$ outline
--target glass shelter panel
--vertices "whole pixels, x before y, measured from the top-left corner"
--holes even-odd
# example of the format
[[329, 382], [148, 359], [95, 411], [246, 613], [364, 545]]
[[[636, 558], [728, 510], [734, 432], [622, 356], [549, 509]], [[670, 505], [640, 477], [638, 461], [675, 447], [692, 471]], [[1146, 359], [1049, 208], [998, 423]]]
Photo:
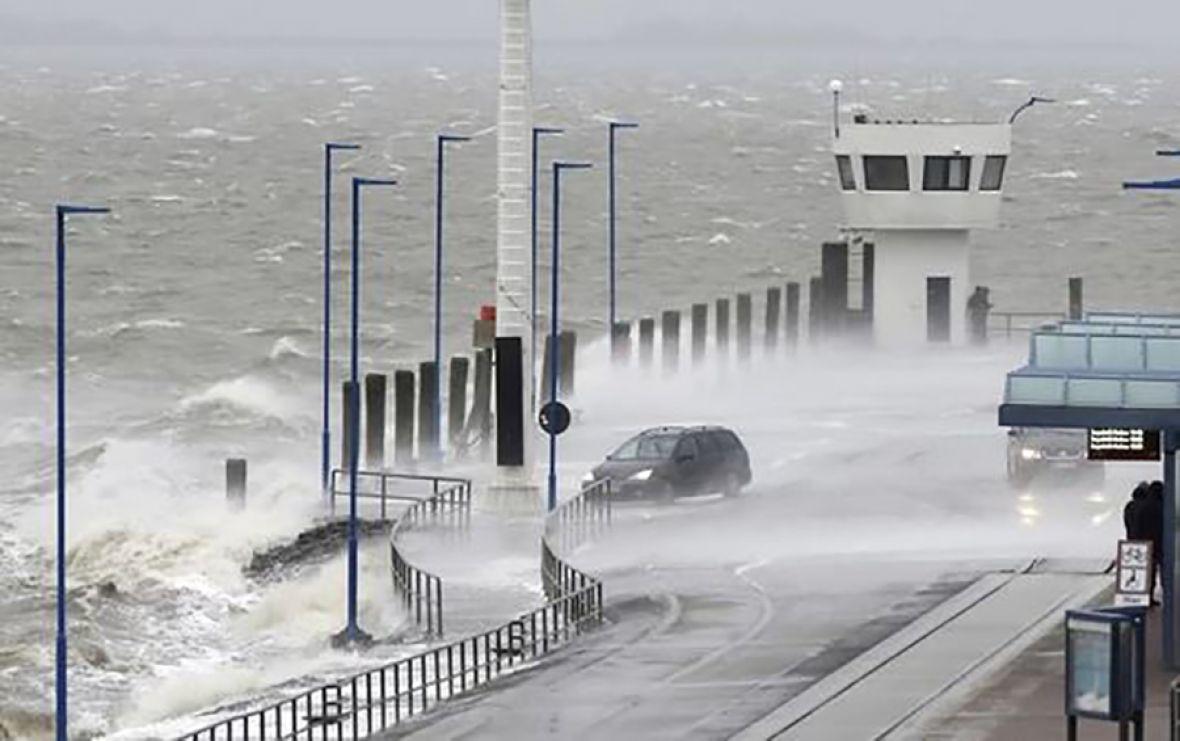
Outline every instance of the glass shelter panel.
[[1083, 369], [1088, 367], [1088, 341], [1085, 335], [1065, 335], [1052, 333], [1034, 335], [1034, 366], [1042, 368], [1073, 369]]
[[1090, 340], [1090, 363], [1093, 370], [1112, 371], [1138, 371], [1144, 369], [1143, 342], [1141, 338], [1130, 336], [1125, 337], [1111, 336], [1092, 336]]

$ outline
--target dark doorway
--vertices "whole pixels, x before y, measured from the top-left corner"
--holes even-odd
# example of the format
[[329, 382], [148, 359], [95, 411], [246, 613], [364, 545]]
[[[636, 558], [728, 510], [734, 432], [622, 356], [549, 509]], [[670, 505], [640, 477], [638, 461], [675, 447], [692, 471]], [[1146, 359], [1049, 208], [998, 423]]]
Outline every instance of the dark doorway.
[[927, 277], [927, 338], [929, 342], [950, 342], [950, 303], [951, 284], [949, 277], [941, 276]]

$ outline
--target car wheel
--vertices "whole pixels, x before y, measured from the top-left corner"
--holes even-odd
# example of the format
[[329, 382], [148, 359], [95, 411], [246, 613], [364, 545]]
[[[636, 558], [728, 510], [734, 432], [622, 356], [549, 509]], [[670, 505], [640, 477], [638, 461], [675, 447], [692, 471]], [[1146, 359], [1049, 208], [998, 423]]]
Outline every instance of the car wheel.
[[722, 492], [725, 497], [735, 497], [739, 495], [742, 487], [741, 479], [736, 473], [730, 472], [724, 477]]

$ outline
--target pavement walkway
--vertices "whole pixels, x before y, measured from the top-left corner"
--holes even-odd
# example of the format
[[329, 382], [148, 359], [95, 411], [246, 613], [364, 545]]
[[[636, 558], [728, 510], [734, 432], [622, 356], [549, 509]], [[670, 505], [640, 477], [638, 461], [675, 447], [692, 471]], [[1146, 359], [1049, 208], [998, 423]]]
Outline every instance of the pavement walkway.
[[[938, 717], [987, 677], [1045, 634], [1065, 610], [1086, 604], [1111, 584], [1107, 562], [1065, 563], [1038, 561], [1018, 573], [991, 573], [801, 693], [795, 698], [733, 737], [742, 741], [758, 741], [771, 738], [815, 741], [853, 739], [895, 739], [928, 738], [923, 730], [931, 717]], [[1002, 738], [1046, 738], [1014, 735]]]
[[[933, 741], [1010, 741], [1014, 739], [1039, 739], [1064, 738], [1066, 726], [1064, 712], [1064, 626], [1059, 622], [1051, 631], [1008, 664], [958, 707], [925, 728], [921, 738]], [[1156, 740], [1169, 738], [1169, 686], [1178, 674], [1163, 667], [1160, 657], [1161, 612], [1158, 608], [1149, 612], [1147, 625], [1146, 702], [1144, 739]], [[1079, 724], [1079, 741], [1104, 741], [1117, 737], [1117, 725], [1096, 721], [1081, 720]], [[1096, 603], [1109, 602], [1106, 595]]]

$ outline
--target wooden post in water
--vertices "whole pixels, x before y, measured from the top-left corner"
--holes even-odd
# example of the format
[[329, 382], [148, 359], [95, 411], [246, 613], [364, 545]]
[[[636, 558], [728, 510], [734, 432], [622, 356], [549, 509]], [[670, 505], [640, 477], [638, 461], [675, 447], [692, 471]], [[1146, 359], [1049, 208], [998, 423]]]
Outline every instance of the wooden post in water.
[[788, 282], [786, 288], [786, 340], [789, 347], [794, 347], [798, 344], [800, 313], [800, 285], [796, 282]]
[[1079, 277], [1070, 277], [1068, 283], [1069, 294], [1068, 313], [1069, 320], [1081, 320], [1084, 312], [1083, 289], [1083, 278]]
[[368, 470], [383, 470], [385, 462], [385, 438], [387, 377], [382, 374], [365, 374], [365, 465]]
[[448, 428], [447, 433], [450, 447], [460, 456], [463, 452], [457, 447], [460, 442], [466, 421], [467, 405], [467, 390], [470, 360], [465, 356], [456, 355], [451, 357], [449, 369], [448, 416]]
[[418, 454], [420, 460], [431, 461], [436, 458], [439, 450], [438, 412], [436, 408], [436, 393], [438, 377], [435, 370], [436, 366], [432, 360], [419, 363], [418, 380], [419, 397], [418, 402]]
[[612, 360], [616, 365], [625, 365], [629, 364], [631, 356], [631, 324], [627, 322], [617, 322], [612, 326], [611, 337]]
[[651, 367], [654, 357], [654, 336], [655, 322], [653, 318], [642, 318], [639, 322], [639, 360], [642, 368], [647, 369]]
[[707, 334], [708, 305], [703, 303], [692, 304], [691, 311], [691, 353], [692, 363], [694, 367], [700, 366], [704, 360], [706, 350]]
[[342, 386], [342, 454], [340, 469], [346, 471], [350, 469], [352, 458], [351, 453], [356, 443], [353, 438], [354, 430], [359, 429], [359, 425], [354, 425], [352, 413], [360, 408], [358, 395], [359, 391], [356, 384], [351, 381], [343, 381]]
[[782, 290], [778, 287], [769, 287], [766, 293], [765, 322], [765, 347], [769, 354], [777, 349], [780, 331], [780, 322], [782, 310]]
[[564, 330], [559, 333], [559, 370], [558, 377], [559, 393], [562, 398], [567, 398], [573, 396], [575, 389], [577, 334], [572, 330]]
[[750, 293], [738, 293], [737, 298], [736, 314], [737, 330], [736, 342], [737, 346], [737, 355], [740, 362], [748, 362], [751, 354], [752, 328], [752, 301]]
[[226, 500], [230, 507], [237, 510], [243, 509], [246, 504], [247, 460], [242, 458], [231, 458], [226, 460]]
[[489, 348], [478, 350], [476, 355], [474, 377], [473, 402], [468, 428], [475, 427], [478, 435], [480, 456], [480, 460], [487, 460], [490, 456], [493, 420], [492, 415], [492, 384], [493, 372], [492, 363], [493, 351]]
[[397, 370], [394, 375], [394, 442], [395, 446], [394, 459], [395, 465], [411, 465], [414, 459], [415, 392], [416, 383], [414, 372], [409, 370]]
[[715, 351], [718, 355], [719, 361], [723, 362], [728, 358], [729, 352], [730, 326], [730, 301], [726, 298], [716, 299], [715, 334]]
[[680, 342], [680, 311], [667, 310], [662, 313], [661, 322], [662, 354], [662, 369], [665, 374], [674, 374], [678, 369]]
[[823, 283], [822, 278], [812, 276], [809, 282], [809, 314], [808, 319], [809, 341], [814, 344], [820, 339], [824, 331], [824, 308]]

